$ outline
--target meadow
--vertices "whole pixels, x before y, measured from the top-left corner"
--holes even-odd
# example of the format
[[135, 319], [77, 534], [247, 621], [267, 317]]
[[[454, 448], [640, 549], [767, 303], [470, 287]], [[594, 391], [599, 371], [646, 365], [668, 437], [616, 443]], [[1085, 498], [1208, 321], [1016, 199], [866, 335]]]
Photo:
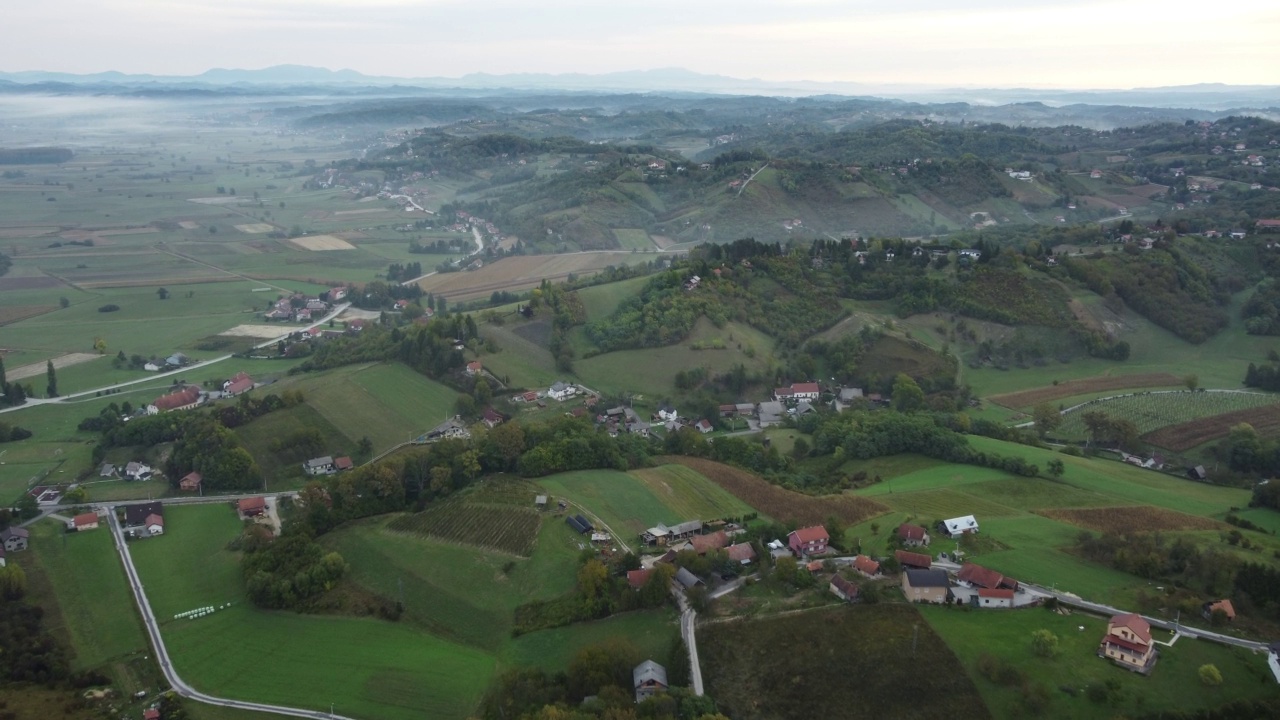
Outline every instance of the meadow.
[[642, 483], [667, 507], [679, 517], [701, 519], [705, 521], [730, 517], [740, 517], [754, 511], [751, 507], [723, 489], [708, 480], [696, 471], [684, 466], [671, 464], [648, 469], [629, 471], [629, 475]]

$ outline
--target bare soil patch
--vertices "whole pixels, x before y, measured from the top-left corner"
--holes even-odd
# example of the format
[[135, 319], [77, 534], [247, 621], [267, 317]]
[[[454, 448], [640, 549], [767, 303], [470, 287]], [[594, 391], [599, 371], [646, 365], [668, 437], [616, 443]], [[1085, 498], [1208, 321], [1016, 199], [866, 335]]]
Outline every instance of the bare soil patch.
[[1280, 405], [1275, 404], [1238, 410], [1167, 426], [1143, 435], [1141, 439], [1150, 444], [1176, 452], [1182, 452], [1211, 441], [1227, 436], [1233, 426], [1243, 423], [1247, 423], [1260, 433], [1268, 434], [1280, 429]]
[[316, 236], [307, 236], [290, 239], [289, 243], [303, 250], [316, 251], [355, 250], [355, 246], [343, 239], [332, 235], [320, 235]]
[[179, 221], [178, 225], [183, 229], [192, 230], [197, 229], [200, 227], [199, 223], [192, 221]]
[[[26, 365], [7, 371], [6, 378], [11, 381], [42, 375], [47, 371], [46, 361]], [[53, 366], [57, 369], [90, 361], [104, 356], [88, 353], [70, 353], [52, 359]]]
[[1077, 299], [1072, 298], [1068, 303], [1068, 307], [1078, 322], [1090, 329], [1100, 332], [1105, 332], [1105, 328], [1097, 318]]
[[1214, 530], [1225, 526], [1219, 521], [1153, 506], [1041, 509], [1033, 512], [1039, 515], [1100, 532], [1142, 532], [1192, 530]]
[[266, 223], [247, 223], [233, 226], [239, 231], [248, 234], [263, 234], [271, 232], [275, 229], [273, 225]]
[[249, 337], [265, 339], [272, 339], [284, 335], [294, 328], [284, 325], [261, 325], [243, 324], [224, 331], [219, 335], [232, 336]]
[[544, 278], [553, 282], [566, 279], [570, 274], [587, 275], [611, 265], [623, 264], [628, 258], [628, 253], [577, 253], [558, 255], [519, 256], [503, 258], [474, 271], [441, 273], [420, 280], [417, 284], [425, 291], [444, 296], [450, 300], [466, 300], [489, 297], [492, 293], [499, 290], [517, 292], [538, 286]]
[[991, 396], [987, 400], [1012, 409], [1018, 409], [1036, 405], [1042, 402], [1048, 402], [1084, 394], [1129, 389], [1180, 386], [1183, 381], [1178, 377], [1169, 373], [1146, 373], [1125, 375], [1101, 376], [1064, 381], [1056, 385]]
[[18, 306], [0, 307], [0, 326], [14, 323], [58, 309], [57, 305], [27, 305], [25, 306]]
[[42, 289], [60, 286], [63, 282], [56, 278], [45, 275], [22, 277], [0, 277], [0, 291], [8, 291]]

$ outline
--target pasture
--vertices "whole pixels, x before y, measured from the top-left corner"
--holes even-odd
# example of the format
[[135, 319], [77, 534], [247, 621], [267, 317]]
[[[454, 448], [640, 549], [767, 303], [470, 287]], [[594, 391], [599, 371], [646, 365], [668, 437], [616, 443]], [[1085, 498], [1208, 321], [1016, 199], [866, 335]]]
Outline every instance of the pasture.
[[705, 521], [730, 517], [738, 517], [753, 512], [752, 508], [728, 492], [713, 483], [691, 468], [672, 464], [655, 468], [630, 471], [629, 475], [643, 483], [662, 503], [679, 517], [688, 519], [697, 518]]
[[1054, 509], [1039, 510], [1039, 513], [1048, 517], [1099, 532], [1121, 533], [1126, 532], [1150, 532], [1192, 530], [1215, 530], [1224, 529], [1225, 525], [1211, 519], [1150, 506]]
[[585, 470], [558, 474], [539, 479], [538, 484], [556, 497], [567, 499], [582, 507], [608, 525], [626, 543], [633, 544], [638, 534], [660, 522], [672, 524], [695, 518], [681, 517], [669, 508], [644, 484], [626, 473], [609, 470]]
[[[1065, 440], [1082, 441], [1087, 437], [1084, 415], [1089, 412], [1102, 412], [1112, 419], [1122, 419], [1132, 421], [1141, 435], [1171, 426], [1184, 424], [1188, 427], [1222, 430], [1224, 435], [1239, 411], [1254, 411], [1245, 416], [1263, 418], [1268, 416], [1264, 407], [1280, 405], [1280, 396], [1258, 392], [1195, 392], [1184, 390], [1140, 393], [1091, 402], [1063, 415], [1063, 422], [1054, 432], [1054, 436]], [[1277, 416], [1276, 422], [1280, 425], [1280, 411], [1272, 407], [1269, 413]], [[1180, 447], [1160, 445], [1169, 449], [1180, 451], [1192, 446]], [[1164, 442], [1177, 442], [1182, 445], [1177, 436], [1171, 436]], [[1220, 422], [1213, 416], [1225, 416]]]
[[614, 229], [613, 233], [619, 247], [624, 250], [640, 251], [653, 250], [655, 246], [648, 233], [642, 229]]

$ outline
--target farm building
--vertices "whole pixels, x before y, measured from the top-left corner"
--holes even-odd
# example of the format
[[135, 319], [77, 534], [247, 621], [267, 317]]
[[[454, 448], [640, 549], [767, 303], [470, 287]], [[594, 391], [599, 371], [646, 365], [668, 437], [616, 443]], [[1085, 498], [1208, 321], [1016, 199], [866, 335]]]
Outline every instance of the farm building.
[[668, 526], [662, 523], [645, 531], [640, 537], [649, 545], [657, 545], [662, 546], [674, 541], [685, 539], [702, 530], [702, 520], [691, 520], [672, 526]]
[[195, 407], [200, 404], [202, 397], [199, 387], [188, 385], [179, 390], [162, 396], [154, 400], [151, 405], [158, 412], [178, 411]]
[[99, 520], [98, 515], [94, 512], [88, 512], [75, 515], [68, 524], [68, 530], [78, 532], [90, 530], [98, 528], [99, 524]]
[[942, 521], [938, 523], [938, 527], [939, 531], [943, 532], [953, 539], [959, 539], [963, 534], [973, 533], [975, 534], [979, 532], [979, 527], [978, 523], [973, 515], [967, 515]]
[[255, 384], [251, 377], [246, 373], [240, 372], [230, 379], [223, 383], [223, 391], [226, 395], [235, 396], [252, 389]]
[[572, 515], [566, 517], [566, 523], [580, 534], [584, 534], [590, 532], [593, 528], [592, 524], [585, 519], [582, 515]]
[[837, 573], [832, 578], [829, 585], [829, 590], [838, 597], [847, 602], [853, 602], [857, 600], [860, 587]]
[[932, 559], [929, 555], [901, 550], [895, 551], [895, 558], [901, 567], [905, 568], [920, 569], [930, 569], [932, 566]]
[[753, 546], [748, 543], [737, 543], [726, 548], [726, 552], [730, 560], [738, 562], [744, 565], [749, 564], [756, 559], [757, 554]]
[[650, 568], [627, 571], [627, 580], [630, 587], [635, 590], [641, 589], [647, 582], [651, 572]]
[[702, 585], [703, 581], [687, 569], [683, 568], [679, 568], [675, 576], [676, 581], [685, 589], [689, 589], [698, 585]]
[[247, 518], [260, 516], [266, 512], [266, 499], [263, 497], [252, 497], [239, 500], [237, 508], [240, 515]]
[[722, 530], [704, 535], [698, 535], [691, 538], [691, 543], [695, 552], [700, 555], [703, 555], [710, 551], [725, 548], [728, 544], [728, 538], [725, 531]]
[[633, 673], [633, 680], [636, 702], [641, 702], [646, 699], [665, 692], [668, 688], [667, 674], [664, 667], [651, 660], [647, 660], [635, 667]]
[[29, 542], [29, 531], [24, 528], [16, 527], [9, 527], [0, 532], [0, 543], [2, 543], [5, 551], [10, 552], [27, 550]]
[[1149, 674], [1154, 667], [1158, 654], [1152, 639], [1149, 623], [1138, 614], [1129, 613], [1114, 616], [1109, 620], [1106, 634], [1099, 647], [1098, 653], [1100, 657], [1106, 657], [1122, 667], [1143, 674]]
[[911, 602], [922, 602], [939, 604], [948, 602], [950, 598], [950, 581], [945, 571], [936, 569], [925, 570], [909, 569], [903, 572], [901, 578], [901, 586], [904, 596]]
[[99, 471], [99, 477], [104, 478], [111, 478], [117, 476], [117, 469], [115, 465], [111, 463], [103, 463]]
[[813, 555], [826, 553], [829, 536], [824, 526], [812, 526], [792, 531], [788, 536], [788, 547], [798, 555]]
[[334, 460], [334, 469], [339, 472], [354, 469], [354, 464], [351, 458], [346, 456], [339, 457]]
[[905, 547], [912, 547], [925, 546], [929, 545], [930, 538], [925, 528], [913, 524], [903, 523], [897, 528], [897, 535]]
[[202, 483], [202, 475], [198, 472], [193, 471], [182, 478], [179, 483], [180, 490], [185, 491], [199, 491]]
[[758, 415], [758, 421], [759, 427], [764, 428], [774, 426], [781, 423], [785, 410], [781, 402], [775, 400], [763, 402], [759, 404]]
[[956, 579], [961, 585], [972, 588], [993, 589], [1002, 588], [1016, 591], [1018, 587], [1017, 581], [1007, 577], [996, 571], [971, 563], [965, 563], [956, 575]]
[[971, 599], [973, 606], [984, 608], [1012, 608], [1014, 604], [1014, 590], [1001, 588], [993, 589], [981, 588]]
[[548, 500], [547, 495], [543, 494], [535, 496], [535, 507], [540, 510], [545, 510]]
[[776, 401], [783, 402], [783, 401], [816, 400], [820, 397], [821, 392], [818, 383], [794, 383], [788, 387], [782, 388], [775, 388], [773, 396]]
[[839, 389], [836, 397], [831, 402], [832, 407], [837, 413], [842, 412], [852, 406], [855, 402], [860, 401], [863, 397], [863, 390], [860, 388], [846, 388]]

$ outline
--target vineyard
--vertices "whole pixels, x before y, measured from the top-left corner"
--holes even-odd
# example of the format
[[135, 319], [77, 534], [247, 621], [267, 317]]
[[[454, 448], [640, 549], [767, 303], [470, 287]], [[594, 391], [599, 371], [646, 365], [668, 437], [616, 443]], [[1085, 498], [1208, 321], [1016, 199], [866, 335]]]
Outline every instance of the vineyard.
[[[1064, 415], [1062, 424], [1054, 433], [1055, 437], [1065, 440], [1081, 441], [1086, 439], [1085, 414], [1092, 411], [1104, 412], [1110, 419], [1120, 419], [1132, 421], [1141, 435], [1172, 426], [1192, 423], [1214, 427], [1231, 427], [1217, 422], [1215, 416], [1260, 410], [1274, 414], [1278, 408], [1267, 406], [1276, 406], [1280, 397], [1265, 393], [1176, 391], [1170, 392], [1142, 393], [1092, 402]], [[1148, 439], [1152, 443], [1178, 452], [1191, 446], [1174, 447]]]
[[1226, 436], [1232, 427], [1241, 423], [1247, 423], [1261, 434], [1271, 434], [1280, 429], [1280, 404], [1272, 404], [1239, 410], [1163, 427], [1142, 437], [1148, 443], [1177, 452], [1181, 452]]
[[749, 472], [727, 465], [709, 460], [680, 456], [671, 456], [656, 459], [660, 462], [681, 464], [695, 470], [750, 506], [781, 522], [802, 524], [820, 524], [833, 516], [847, 524], [855, 524], [876, 516], [889, 512], [889, 508], [871, 499], [851, 495], [809, 496], [776, 486]]
[[524, 557], [531, 555], [538, 532], [540, 520], [539, 514], [534, 509], [518, 509], [510, 507], [478, 505], [462, 502], [451, 502], [430, 508], [420, 513], [402, 516], [387, 525], [390, 530], [409, 533], [449, 542], [472, 545]]
[[518, 506], [524, 508], [533, 508], [536, 496], [542, 492], [532, 483], [524, 479], [506, 476], [494, 476], [479, 483], [466, 495], [466, 500], [471, 503]]
[[1215, 530], [1224, 526], [1212, 519], [1187, 514], [1168, 509], [1150, 506], [1059, 509], [1037, 510], [1036, 514], [1096, 531], [1116, 533], [1191, 530]]

